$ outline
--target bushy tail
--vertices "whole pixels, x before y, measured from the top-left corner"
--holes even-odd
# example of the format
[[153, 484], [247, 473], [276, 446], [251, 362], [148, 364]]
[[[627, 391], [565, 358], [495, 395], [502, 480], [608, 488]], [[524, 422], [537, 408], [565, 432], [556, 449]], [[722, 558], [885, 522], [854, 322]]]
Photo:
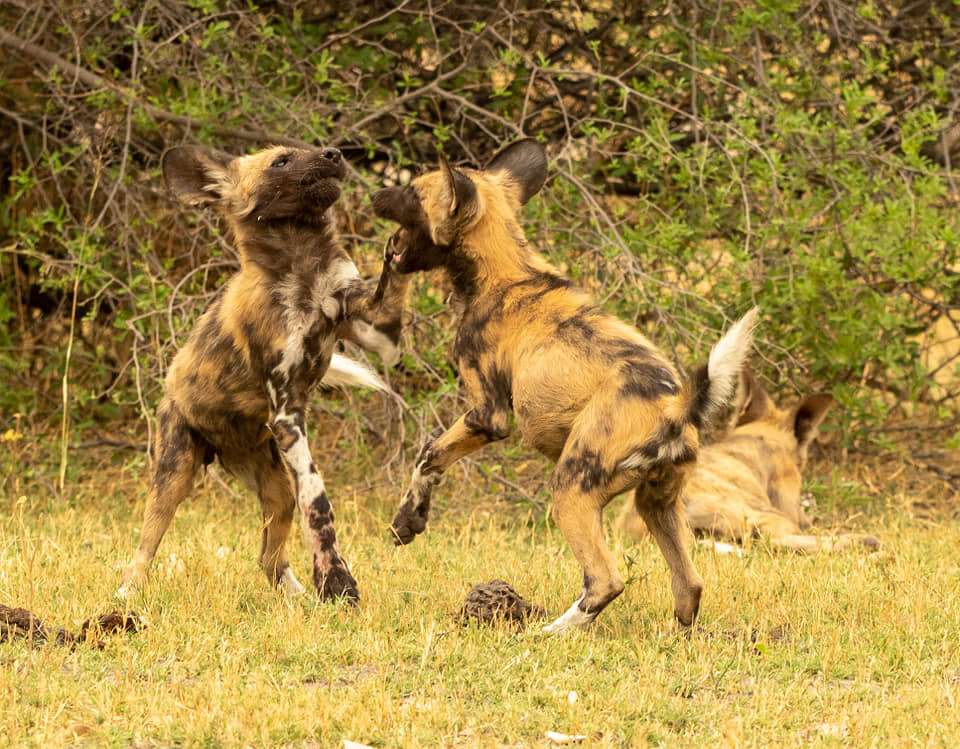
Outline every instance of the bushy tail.
[[689, 409], [689, 419], [698, 429], [709, 423], [709, 421], [731, 402], [735, 395], [740, 373], [745, 364], [753, 344], [753, 333], [758, 317], [758, 308], [754, 307], [724, 334], [711, 351], [707, 365], [699, 367], [692, 377], [693, 395]]
[[329, 387], [342, 386], [349, 386], [364, 387], [393, 394], [393, 392], [378, 374], [366, 365], [334, 352], [331, 359], [329, 367], [321, 380], [322, 384]]

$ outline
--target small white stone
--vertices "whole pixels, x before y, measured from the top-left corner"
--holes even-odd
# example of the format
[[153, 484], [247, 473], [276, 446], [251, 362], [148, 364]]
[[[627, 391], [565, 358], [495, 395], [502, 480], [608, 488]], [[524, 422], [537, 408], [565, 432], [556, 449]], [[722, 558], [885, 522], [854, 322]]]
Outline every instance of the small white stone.
[[545, 737], [551, 742], [557, 744], [568, 744], [579, 743], [586, 740], [588, 736], [582, 735], [571, 735], [553, 731], [545, 731]]
[[843, 724], [823, 723], [817, 726], [817, 732], [822, 736], [832, 738], [844, 738], [847, 734], [847, 727]]
[[572, 706], [575, 705], [578, 700], [578, 695], [576, 691], [570, 691], [567, 695], [567, 700], [568, 704]]

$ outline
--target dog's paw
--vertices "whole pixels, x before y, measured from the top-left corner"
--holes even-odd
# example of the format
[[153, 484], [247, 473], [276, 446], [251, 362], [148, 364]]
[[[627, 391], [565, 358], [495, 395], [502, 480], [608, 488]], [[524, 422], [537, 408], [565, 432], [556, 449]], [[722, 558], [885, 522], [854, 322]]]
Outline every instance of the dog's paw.
[[315, 568], [314, 581], [316, 588], [321, 600], [343, 600], [352, 605], [357, 605], [359, 601], [359, 591], [356, 580], [344, 566], [334, 566], [324, 574]]
[[138, 593], [145, 582], [145, 575], [129, 574], [124, 577], [121, 585], [114, 593], [114, 598], [119, 601], [124, 601], [128, 600]]
[[296, 577], [292, 570], [288, 565], [283, 571], [279, 578], [277, 585], [284, 594], [293, 597], [299, 596], [305, 593], [305, 589]]
[[411, 542], [418, 535], [424, 532], [427, 524], [428, 514], [428, 507], [423, 505], [415, 509], [410, 503], [404, 503], [398, 511], [391, 524], [391, 533], [393, 542], [397, 545], [405, 545]]

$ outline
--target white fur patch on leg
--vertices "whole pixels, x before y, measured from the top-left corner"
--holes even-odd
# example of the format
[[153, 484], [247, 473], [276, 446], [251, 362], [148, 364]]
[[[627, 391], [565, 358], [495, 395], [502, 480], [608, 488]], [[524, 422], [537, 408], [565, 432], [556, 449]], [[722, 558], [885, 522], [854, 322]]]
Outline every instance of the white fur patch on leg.
[[405, 502], [409, 500], [415, 509], [420, 507], [423, 503], [431, 494], [433, 489], [439, 481], [440, 477], [440, 473], [436, 473], [425, 475], [422, 474], [422, 469], [425, 465], [427, 461], [422, 461], [416, 466], [412, 475], [409, 487], [403, 502]]
[[[325, 492], [325, 486], [322, 476], [313, 464], [306, 435], [301, 432], [298, 427], [294, 427], [297, 432], [297, 437], [293, 444], [284, 451], [284, 456], [289, 466], [296, 475], [297, 489], [297, 504], [301, 514], [301, 531], [307, 547], [315, 554], [320, 552], [319, 540], [306, 521], [313, 501]], [[277, 421], [286, 417], [282, 412], [278, 417]]]
[[287, 567], [282, 573], [280, 581], [280, 586], [284, 593], [291, 596], [298, 596], [306, 592], [303, 585], [299, 582], [291, 568]]
[[583, 595], [580, 596], [564, 614], [551, 623], [543, 627], [542, 631], [547, 634], [558, 634], [572, 627], [584, 627], [590, 624], [596, 617], [581, 610], [579, 606], [583, 599]]

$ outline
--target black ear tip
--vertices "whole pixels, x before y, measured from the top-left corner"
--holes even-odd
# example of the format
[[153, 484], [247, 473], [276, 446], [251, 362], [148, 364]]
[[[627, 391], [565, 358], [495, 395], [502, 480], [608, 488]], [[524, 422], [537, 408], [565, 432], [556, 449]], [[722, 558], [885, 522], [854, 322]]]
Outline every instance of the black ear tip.
[[546, 146], [534, 137], [527, 137], [520, 141], [521, 143], [525, 144], [525, 147], [530, 148], [541, 154], [546, 158]]
[[820, 401], [820, 406], [825, 413], [831, 410], [838, 403], [835, 397], [830, 393], [819, 393]]
[[174, 169], [182, 168], [194, 163], [198, 160], [198, 151], [200, 150], [193, 146], [178, 145], [166, 149], [161, 156], [160, 163], [162, 173], [166, 176]]
[[160, 160], [161, 169], [165, 169], [168, 165], [176, 161], [180, 154], [177, 152], [180, 152], [186, 147], [182, 146], [173, 146], [166, 149], [162, 154]]
[[495, 169], [511, 161], [520, 161], [533, 162], [542, 161], [545, 169], [547, 159], [546, 148], [541, 142], [532, 137], [525, 137], [504, 147], [493, 157], [486, 169]]
[[547, 158], [545, 146], [534, 138], [524, 138], [505, 147], [488, 163], [487, 170], [492, 171], [504, 170], [510, 173], [519, 184], [521, 191], [520, 197], [521, 203], [525, 203], [542, 188], [547, 176]]
[[820, 411], [825, 411], [835, 405], [837, 401], [833, 395], [827, 392], [820, 392], [806, 397], [802, 402], [801, 407], [806, 410], [815, 412]]

